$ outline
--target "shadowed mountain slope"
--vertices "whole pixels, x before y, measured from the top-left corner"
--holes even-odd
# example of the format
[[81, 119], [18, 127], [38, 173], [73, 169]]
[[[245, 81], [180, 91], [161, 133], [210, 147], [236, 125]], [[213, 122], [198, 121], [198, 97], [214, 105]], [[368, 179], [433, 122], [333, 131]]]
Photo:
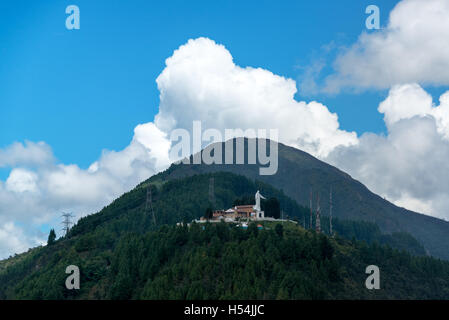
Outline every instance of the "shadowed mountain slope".
[[[329, 211], [329, 193], [332, 186], [333, 198], [333, 215], [343, 219], [362, 220], [376, 223], [383, 232], [408, 232], [420, 241], [431, 255], [449, 260], [449, 222], [402, 208], [398, 207], [370, 191], [367, 187], [344, 172], [300, 150], [278, 143], [278, 171], [273, 175], [259, 175], [260, 164], [248, 164], [248, 139], [244, 139], [245, 164], [235, 164], [236, 145], [234, 141], [243, 139], [239, 138], [233, 140], [234, 159], [233, 164], [179, 164], [173, 165], [166, 171], [152, 178], [153, 180], [162, 179], [172, 179], [210, 172], [226, 171], [241, 175], [267, 183], [283, 191], [287, 195], [297, 201], [300, 205], [309, 206], [309, 196], [311, 187], [313, 191], [313, 206], [316, 206], [318, 194], [320, 198], [321, 211], [327, 215]], [[213, 144], [204, 149], [202, 153], [207, 152], [214, 155], [213, 149], [219, 144]], [[226, 144], [221, 142], [224, 163]]]

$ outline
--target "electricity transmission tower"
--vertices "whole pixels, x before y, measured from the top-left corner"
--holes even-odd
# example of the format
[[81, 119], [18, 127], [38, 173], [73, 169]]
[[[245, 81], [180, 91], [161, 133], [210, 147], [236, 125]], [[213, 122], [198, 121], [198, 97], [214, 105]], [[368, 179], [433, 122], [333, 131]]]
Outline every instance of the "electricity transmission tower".
[[73, 224], [73, 221], [72, 223], [71, 218], [75, 218], [74, 217], [72, 213], [65, 213], [65, 211], [62, 215], [62, 216], [64, 219], [62, 222], [63, 227], [62, 229], [65, 233], [65, 235], [67, 235], [70, 229], [70, 228]]
[[150, 210], [152, 215], [154, 225], [156, 225], [156, 218], [154, 212], [154, 210], [152, 204], [152, 194], [151, 185], [149, 184], [147, 188], [147, 194], [146, 199], [145, 212], [149, 213]]

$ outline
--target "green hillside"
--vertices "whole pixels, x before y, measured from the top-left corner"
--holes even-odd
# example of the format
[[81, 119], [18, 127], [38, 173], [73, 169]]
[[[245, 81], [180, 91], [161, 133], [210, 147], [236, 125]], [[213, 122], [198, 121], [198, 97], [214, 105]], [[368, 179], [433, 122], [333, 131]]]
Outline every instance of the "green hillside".
[[[34, 249], [17, 257], [0, 263], [0, 292], [1, 299], [197, 299], [344, 299], [348, 298], [375, 299], [393, 298], [398, 299], [449, 299], [449, 263], [423, 256], [414, 256], [409, 253], [390, 248], [404, 248], [416, 254], [423, 254], [423, 248], [414, 238], [406, 234], [387, 235], [381, 233], [377, 226], [371, 223], [336, 219], [334, 223], [337, 235], [334, 239], [300, 227], [310, 211], [269, 185], [229, 173], [223, 173], [196, 175], [180, 179], [165, 180], [166, 173], [155, 176], [119, 198], [99, 212], [81, 219], [72, 229], [68, 235], [49, 246]], [[245, 230], [226, 224], [194, 226], [189, 228], [175, 225], [179, 221], [190, 221], [203, 215], [210, 204], [208, 200], [209, 179], [214, 176], [216, 208], [227, 208], [237, 199], [253, 195], [256, 190], [269, 197], [277, 197], [286, 215], [300, 223], [285, 223], [281, 230], [272, 223], [265, 223], [263, 231], [252, 226]], [[370, 291], [365, 288], [365, 267], [371, 263], [381, 268], [381, 290]], [[65, 290], [65, 268], [72, 264], [79, 266], [81, 271], [81, 291]], [[155, 223], [150, 212], [144, 210], [148, 185], [152, 188]], [[327, 231], [327, 219], [323, 217], [324, 232]]]
[[[331, 186], [333, 191], [333, 208], [334, 216], [342, 219], [359, 220], [376, 223], [384, 233], [401, 232], [409, 233], [423, 244], [426, 250], [433, 256], [449, 260], [449, 249], [447, 244], [449, 240], [449, 222], [407, 210], [396, 206], [368, 190], [365, 186], [337, 168], [325, 163], [302, 151], [279, 143], [278, 148], [279, 160], [277, 173], [273, 175], [259, 176], [259, 164], [251, 165], [247, 164], [219, 165], [202, 165], [186, 164], [172, 165], [164, 174], [163, 179], [174, 179], [202, 173], [224, 171], [246, 176], [251, 179], [257, 179], [283, 191], [288, 196], [297, 201], [299, 205], [308, 206], [309, 200], [310, 188], [313, 188], [315, 206], [316, 197], [320, 194], [322, 212], [326, 215], [329, 210], [328, 198]], [[245, 159], [247, 159], [247, 139], [245, 139]], [[223, 155], [225, 149], [223, 143]]]

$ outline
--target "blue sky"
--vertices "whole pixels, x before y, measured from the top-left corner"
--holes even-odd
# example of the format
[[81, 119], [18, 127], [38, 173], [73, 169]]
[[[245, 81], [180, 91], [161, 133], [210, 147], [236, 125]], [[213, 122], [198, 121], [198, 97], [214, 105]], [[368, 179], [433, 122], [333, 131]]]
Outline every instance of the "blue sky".
[[[81, 12], [81, 29], [69, 31], [65, 27], [65, 7], [73, 2], [61, 1], [3, 1], [0, 5], [0, 41], [1, 45], [0, 80], [0, 149], [16, 141], [44, 141], [51, 145], [57, 158], [65, 163], [75, 163], [85, 168], [99, 156], [102, 148], [117, 150], [126, 146], [132, 137], [132, 130], [137, 124], [152, 121], [159, 104], [159, 95], [155, 80], [163, 69], [165, 60], [178, 47], [190, 38], [205, 36], [225, 45], [238, 65], [260, 67], [289, 78], [298, 79], [303, 71], [297, 66], [305, 66], [318, 56], [322, 56], [322, 46], [337, 40], [343, 46], [355, 41], [363, 29], [366, 17], [364, 11], [370, 1], [239, 1], [84, 1], [80, 0], [76, 2]], [[386, 95], [385, 91], [359, 94], [345, 93], [334, 95], [305, 96], [305, 100], [318, 99], [339, 115], [341, 127], [346, 130], [380, 132], [384, 130], [383, 118], [376, 110], [378, 104]], [[381, 10], [381, 23], [385, 23], [394, 1], [376, 1]]]

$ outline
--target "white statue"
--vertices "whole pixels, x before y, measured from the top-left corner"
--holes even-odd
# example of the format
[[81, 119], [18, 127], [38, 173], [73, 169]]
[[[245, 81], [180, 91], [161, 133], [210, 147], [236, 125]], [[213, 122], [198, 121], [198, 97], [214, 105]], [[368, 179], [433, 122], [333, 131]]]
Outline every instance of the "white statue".
[[261, 206], [260, 202], [261, 198], [263, 199], [267, 199], [261, 195], [259, 191], [260, 190], [258, 190], [255, 195], [255, 206], [253, 208], [255, 209], [257, 213], [261, 211]]

